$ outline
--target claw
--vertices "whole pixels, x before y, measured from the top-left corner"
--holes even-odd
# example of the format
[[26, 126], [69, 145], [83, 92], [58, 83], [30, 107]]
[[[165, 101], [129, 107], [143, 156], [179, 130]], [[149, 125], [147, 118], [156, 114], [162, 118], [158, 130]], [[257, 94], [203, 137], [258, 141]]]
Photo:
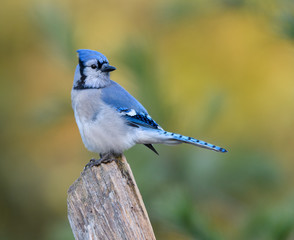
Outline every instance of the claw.
[[108, 155], [105, 155], [99, 159], [90, 159], [89, 163], [86, 164], [84, 168], [84, 170], [88, 168], [92, 168], [92, 167], [101, 165], [103, 163], [109, 163], [116, 160], [115, 159], [115, 158]]

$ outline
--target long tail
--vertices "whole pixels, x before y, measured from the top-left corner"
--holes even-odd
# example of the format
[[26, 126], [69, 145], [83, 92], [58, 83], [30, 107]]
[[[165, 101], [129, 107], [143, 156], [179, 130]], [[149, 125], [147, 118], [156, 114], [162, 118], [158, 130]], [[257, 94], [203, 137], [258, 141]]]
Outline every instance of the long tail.
[[170, 132], [162, 131], [160, 131], [159, 134], [165, 137], [163, 138], [161, 138], [163, 144], [173, 144], [186, 143], [194, 145], [199, 147], [204, 148], [218, 152], [222, 152], [223, 153], [227, 152], [227, 150], [218, 146], [208, 143], [204, 141], [193, 138]]

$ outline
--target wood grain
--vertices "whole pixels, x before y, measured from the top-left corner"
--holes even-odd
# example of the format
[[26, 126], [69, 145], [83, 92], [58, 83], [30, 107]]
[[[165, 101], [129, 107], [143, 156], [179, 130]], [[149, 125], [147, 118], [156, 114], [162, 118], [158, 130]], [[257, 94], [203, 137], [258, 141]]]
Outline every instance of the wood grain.
[[80, 177], [75, 181], [68, 191], [68, 197], [67, 201], [68, 209], [68, 217], [74, 236], [76, 240], [91, 240], [102, 239], [114, 240], [118, 239], [133, 240], [151, 240], [155, 239], [152, 227], [140, 193], [137, 186], [131, 170], [124, 156], [109, 163], [101, 165], [97, 167], [88, 168], [82, 172]]

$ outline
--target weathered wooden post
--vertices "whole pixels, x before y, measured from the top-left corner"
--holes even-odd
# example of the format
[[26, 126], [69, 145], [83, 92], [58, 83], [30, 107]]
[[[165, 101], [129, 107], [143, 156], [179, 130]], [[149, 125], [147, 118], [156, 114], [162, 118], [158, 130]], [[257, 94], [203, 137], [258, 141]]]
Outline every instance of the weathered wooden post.
[[74, 236], [76, 240], [87, 240], [102, 239], [114, 240], [118, 239], [133, 240], [154, 240], [155, 238], [151, 224], [140, 193], [137, 186], [131, 170], [124, 156], [115, 160], [115, 161], [95, 167], [85, 169], [69, 189], [67, 202], [68, 208], [68, 217]]

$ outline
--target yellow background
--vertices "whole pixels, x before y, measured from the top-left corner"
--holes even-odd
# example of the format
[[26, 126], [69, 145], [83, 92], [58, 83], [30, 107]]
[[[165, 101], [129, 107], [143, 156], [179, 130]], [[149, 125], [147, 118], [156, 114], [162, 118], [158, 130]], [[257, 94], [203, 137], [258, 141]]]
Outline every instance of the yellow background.
[[230, 153], [221, 154], [187, 145], [174, 146], [155, 146], [160, 153], [159, 157], [143, 146], [136, 146], [125, 153], [132, 168], [152, 222], [157, 239], [254, 239], [259, 240], [294, 239], [294, 129], [294, 5], [292, 1], [282, 0], [255, 1], [237, 0], [170, 0], [80, 1], [25, 0], [2, 2], [0, 10], [0, 147], [0, 239], [73, 239], [66, 214], [66, 192], [90, 158], [99, 156], [87, 151], [83, 145], [72, 113], [70, 95], [74, 71], [77, 61], [76, 50], [82, 48], [92, 49], [102, 52], [117, 69], [110, 77], [121, 84], [145, 106], [153, 118], [165, 129], [198, 138], [226, 148]]

